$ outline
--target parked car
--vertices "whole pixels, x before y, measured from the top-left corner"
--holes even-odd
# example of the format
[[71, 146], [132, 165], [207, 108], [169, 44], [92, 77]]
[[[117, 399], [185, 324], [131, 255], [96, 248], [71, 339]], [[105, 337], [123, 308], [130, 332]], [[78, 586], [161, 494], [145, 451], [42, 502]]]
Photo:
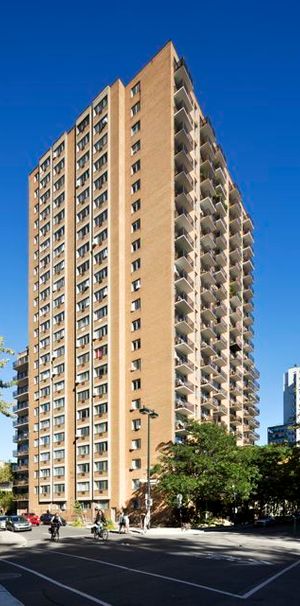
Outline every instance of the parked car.
[[5, 530], [6, 528], [6, 524], [7, 516], [5, 515], [1, 515], [0, 518], [0, 529]]
[[40, 518], [37, 514], [31, 513], [27, 513], [23, 514], [26, 519], [31, 522], [31, 524], [35, 526], [39, 526], [41, 522], [40, 519]]
[[[44, 525], [50, 525], [51, 520], [54, 514], [49, 513], [47, 512], [48, 513], [43, 513], [40, 517], [40, 523]], [[65, 526], [66, 526], [66, 521], [63, 517], [59, 516], [61, 517], [62, 525]]]
[[258, 526], [266, 527], [267, 526], [273, 525], [275, 522], [274, 518], [271, 516], [265, 516], [261, 518], [260, 518], [255, 521], [255, 525]]
[[11, 515], [13, 516], [8, 516], [6, 522], [6, 529], [14, 532], [23, 531], [31, 531], [32, 529], [32, 525], [30, 521], [26, 520], [26, 518], [22, 516], [18, 515]]

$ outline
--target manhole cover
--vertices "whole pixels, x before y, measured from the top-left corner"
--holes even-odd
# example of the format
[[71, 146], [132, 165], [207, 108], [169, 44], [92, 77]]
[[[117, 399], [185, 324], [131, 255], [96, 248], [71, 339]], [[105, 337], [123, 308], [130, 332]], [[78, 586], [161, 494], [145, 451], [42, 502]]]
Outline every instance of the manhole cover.
[[0, 576], [0, 581], [13, 579], [21, 577], [22, 575], [18, 573], [1, 573]]

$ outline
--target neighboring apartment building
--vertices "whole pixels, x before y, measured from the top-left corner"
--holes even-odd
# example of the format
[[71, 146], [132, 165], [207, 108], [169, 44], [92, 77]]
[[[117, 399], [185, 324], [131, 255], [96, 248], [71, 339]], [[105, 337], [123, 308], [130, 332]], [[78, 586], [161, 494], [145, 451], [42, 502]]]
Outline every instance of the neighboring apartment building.
[[283, 425], [274, 426], [268, 428], [268, 444], [277, 444], [288, 443], [292, 445], [299, 443], [300, 437], [300, 428], [294, 428], [295, 425], [300, 422], [300, 367], [295, 366], [287, 370], [283, 377]]
[[13, 488], [16, 505], [17, 513], [28, 512], [28, 460], [29, 444], [28, 413], [29, 405], [28, 398], [28, 348], [23, 352], [18, 354], [17, 360], [12, 364], [17, 373], [15, 377], [17, 388], [13, 395], [18, 402], [12, 407], [16, 417], [13, 422], [15, 433], [13, 440], [17, 444], [17, 449], [13, 451], [13, 456], [17, 458], [17, 463], [14, 464], [13, 469], [14, 473]]
[[186, 421], [192, 418], [220, 423], [236, 436], [238, 444], [253, 444], [258, 437], [257, 376], [253, 359], [253, 224], [243, 205], [238, 187], [231, 180], [223, 153], [210, 122], [202, 115], [186, 65], [169, 42], [126, 86], [119, 80], [106, 87], [78, 118], [75, 124], [44, 154], [30, 176], [29, 286], [30, 410], [30, 508], [38, 512], [55, 503], [71, 511], [75, 499], [88, 511], [96, 501], [114, 516], [146, 479], [147, 419], [139, 413], [140, 406], [154, 407], [160, 417], [152, 422], [151, 461], [158, 456], [158, 445], [169, 440], [184, 441]]

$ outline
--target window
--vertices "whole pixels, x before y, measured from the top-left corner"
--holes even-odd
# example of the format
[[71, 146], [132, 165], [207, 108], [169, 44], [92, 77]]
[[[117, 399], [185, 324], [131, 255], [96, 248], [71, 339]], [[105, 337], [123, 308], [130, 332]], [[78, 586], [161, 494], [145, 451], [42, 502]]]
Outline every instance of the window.
[[40, 196], [40, 200], [43, 205], [50, 197], [50, 189], [48, 189], [45, 193]]
[[141, 439], [136, 439], [131, 441], [131, 448], [132, 450], [136, 450], [141, 448]]
[[135, 260], [131, 263], [131, 272], [134, 272], [138, 270], [139, 268], [140, 270], [141, 264], [141, 259], [139, 258]]
[[139, 199], [135, 201], [134, 201], [131, 206], [131, 210], [132, 214], [138, 211], [141, 207], [141, 200]]
[[55, 315], [53, 319], [54, 320], [54, 324], [59, 324], [63, 322], [64, 320], [64, 312], [60, 312], [60, 313]]
[[101, 454], [105, 452], [107, 452], [108, 448], [108, 443], [106, 442], [100, 442], [95, 444], [95, 452]]
[[80, 384], [84, 382], [89, 380], [89, 371], [84, 371], [86, 372], [79, 373], [77, 376], [77, 383]]
[[50, 403], [48, 402], [43, 404], [40, 407], [40, 413], [44, 413], [49, 412], [50, 408]]
[[103, 403], [99, 404], [94, 407], [95, 413], [95, 415], [101, 415], [106, 414], [108, 410], [108, 406], [107, 403]]
[[85, 463], [77, 465], [77, 472], [78, 474], [89, 473], [90, 467], [89, 463]]
[[108, 174], [106, 170], [100, 177], [98, 177], [94, 182], [94, 189], [97, 190], [101, 189], [106, 182], [107, 184], [108, 178]]
[[65, 401], [63, 397], [61, 398], [55, 399], [53, 402], [53, 407], [54, 409], [63, 408], [64, 406]]
[[83, 365], [89, 362], [89, 352], [87, 352], [77, 357], [77, 364], [78, 366]]
[[83, 138], [78, 141], [77, 145], [77, 149], [78, 151], [82, 151], [86, 146], [89, 142], [89, 133], [86, 133]]
[[77, 454], [80, 456], [84, 456], [89, 455], [90, 449], [89, 445], [81, 445], [83, 446], [78, 446], [77, 450]]
[[45, 172], [50, 165], [50, 157], [48, 156], [44, 162], [40, 165], [40, 168], [42, 172]]
[[101, 137], [94, 145], [94, 151], [96, 152], [100, 151], [107, 145], [108, 141], [108, 137], [107, 133]]
[[61, 142], [56, 148], [53, 153], [54, 158], [56, 158], [60, 156], [63, 152], [65, 147], [64, 142]]
[[108, 255], [108, 249], [107, 247], [95, 254], [94, 259], [94, 264], [96, 264], [100, 265], [107, 259]]
[[139, 410], [141, 406], [141, 401], [139, 398], [137, 399], [132, 400], [131, 405], [131, 409], [134, 410]]
[[141, 244], [141, 240], [140, 239], [136, 239], [138, 240], [133, 241], [131, 245], [131, 252], [135, 252], [140, 249]]
[[140, 389], [141, 387], [141, 379], [136, 379], [134, 380], [133, 380], [131, 384], [132, 384], [132, 390], [135, 391]]
[[101, 214], [96, 217], [95, 217], [94, 221], [95, 227], [101, 227], [104, 222], [107, 221], [108, 217], [108, 211], [106, 210], [104, 210]]
[[[54, 450], [53, 455], [54, 460], [60, 460], [64, 458], [65, 454], [65, 450], [64, 449], [60, 449], [58, 450]], [[58, 469], [57, 467], [56, 469]], [[54, 474], [55, 476], [55, 473]]]
[[65, 228], [63, 227], [62, 227], [55, 232], [54, 231], [53, 237], [53, 241], [58, 241], [63, 237], [65, 232]]
[[82, 420], [87, 419], [89, 418], [90, 414], [89, 408], [85, 408], [77, 411], [77, 420]]
[[131, 155], [135, 155], [140, 149], [141, 147], [141, 143], [139, 139], [138, 141], [134, 143], [131, 147]]
[[136, 134], [136, 133], [140, 131], [140, 121], [137, 121], [131, 128], [131, 134], [132, 136]]
[[108, 198], [108, 194], [107, 190], [106, 190], [94, 199], [94, 205], [96, 208], [100, 208], [107, 202]]
[[99, 159], [98, 158], [94, 164], [94, 172], [97, 171], [101, 170], [101, 168], [107, 164], [108, 156], [107, 152], [105, 152]]
[[95, 124], [94, 129], [95, 134], [99, 134], [104, 129], [108, 122], [108, 117], [106, 114], [104, 117]]
[[89, 289], [89, 278], [78, 284], [77, 285], [77, 293], [80, 294], [84, 293], [85, 292]]
[[106, 306], [103, 307], [95, 311], [94, 312], [94, 320], [101, 320], [102, 318], [107, 316], [108, 311], [108, 307]]
[[77, 251], [77, 256], [82, 258], [89, 250], [89, 242], [86, 243], [78, 248]]
[[59, 382], [54, 384], [53, 387], [53, 392], [58, 392], [64, 389], [64, 381], [59, 381]]
[[78, 402], [85, 401], [89, 399], [89, 391], [88, 389], [77, 393], [77, 400]]
[[141, 327], [141, 319], [138, 319], [134, 320], [131, 324], [131, 330], [134, 331], [139, 330]]
[[89, 260], [86, 260], [86, 261], [77, 267], [77, 275], [81, 275], [81, 276], [85, 274], [89, 269]]
[[132, 490], [138, 490], [140, 488], [141, 484], [141, 483], [140, 479], [133, 479], [132, 482]]
[[62, 176], [54, 183], [53, 187], [53, 191], [57, 191], [62, 188], [65, 182], [65, 178], [66, 177]]
[[100, 385], [95, 388], [95, 395], [101, 397], [104, 395], [106, 395], [108, 392], [108, 385], [109, 384], [105, 383], [101, 385]]
[[138, 101], [138, 102], [134, 104], [131, 108], [131, 117], [133, 117], [140, 111], [141, 105], [140, 101]]
[[106, 356], [108, 352], [108, 347], [106, 343], [105, 345], [104, 345], [100, 347], [95, 350], [95, 359], [101, 359]]
[[78, 303], [77, 304], [77, 311], [81, 312], [88, 308], [89, 307], [90, 301], [89, 297], [86, 298], [82, 300]]
[[108, 235], [108, 231], [109, 230], [105, 229], [98, 234], [97, 235], [94, 239], [93, 243], [96, 244], [100, 245], [107, 239]]
[[56, 174], [60, 174], [60, 172], [64, 169], [65, 163], [64, 159], [62, 159], [55, 165], [54, 169], [54, 173]]
[[61, 244], [53, 250], [53, 256], [54, 258], [58, 256], [62, 253], [64, 252], [64, 243]]
[[85, 165], [89, 160], [89, 151], [88, 151], [83, 155], [81, 156], [77, 162], [77, 168], [79, 169], [84, 167]]
[[140, 92], [141, 88], [140, 81], [138, 81], [131, 89], [131, 97], [135, 96], [136, 94]]
[[132, 184], [131, 189], [131, 194], [133, 194], [140, 190], [141, 184], [140, 180], [138, 180]]
[[94, 376], [100, 378], [100, 379], [107, 375], [108, 371], [108, 365], [106, 364], [99, 366], [94, 369]]
[[94, 295], [95, 301], [100, 302], [105, 298], [107, 297], [108, 293], [108, 287], [106, 286], [104, 287], [98, 291], [94, 293]]
[[65, 214], [65, 212], [66, 211], [62, 210], [56, 215], [55, 216], [53, 220], [53, 224], [56, 225], [60, 223], [61, 223], [64, 218]]
[[89, 231], [89, 224], [86, 224], [84, 227], [77, 231], [77, 239], [83, 239], [88, 235]]
[[107, 107], [108, 103], [108, 98], [106, 94], [94, 107], [94, 115], [96, 116], [100, 114], [103, 110], [103, 109]]
[[136, 350], [140, 349], [141, 345], [141, 339], [137, 339], [132, 341], [132, 351], [138, 351]]
[[140, 169], [141, 165], [141, 161], [139, 160], [137, 160], [133, 165], [132, 163], [131, 170], [131, 175], [133, 175], [137, 173]]
[[88, 492], [90, 488], [90, 483], [88, 482], [78, 482], [77, 485], [77, 492]]
[[132, 223], [131, 228], [131, 232], [133, 233], [140, 229], [141, 225], [141, 221], [142, 220], [138, 219]]
[[65, 416], [63, 415], [59, 415], [61, 416], [54, 417], [54, 426], [56, 426], [64, 424], [65, 420]]
[[65, 491], [65, 485], [63, 484], [54, 484], [53, 489], [54, 487], [54, 493], [59, 494], [63, 494]]
[[108, 268], [107, 266], [105, 267], [94, 274], [94, 283], [102, 283], [103, 280], [107, 278], [108, 274]]
[[89, 124], [89, 115], [87, 115], [77, 126], [77, 133], [82, 133]]
[[101, 422], [103, 423], [99, 423], [94, 426], [94, 433], [97, 434], [102, 434], [107, 432], [108, 426], [107, 422]]
[[62, 465], [61, 467], [55, 467], [53, 471], [53, 475], [57, 477], [60, 477], [65, 475], [65, 469]]
[[104, 491], [108, 489], [108, 481], [106, 480], [102, 480], [100, 481], [95, 481], [95, 489], [99, 491], [100, 492]]
[[131, 287], [132, 292], [135, 292], [139, 290], [141, 286], [141, 279], [136, 279], [138, 280], [133, 281]]
[[89, 169], [88, 169], [80, 175], [81, 176], [76, 179], [76, 187], [80, 187], [80, 186], [84, 185], [84, 184], [89, 178]]
[[86, 188], [86, 189], [82, 191], [78, 196], [77, 194], [77, 204], [81, 204], [82, 203], [87, 199], [88, 199], [89, 195], [89, 187]]
[[131, 466], [131, 467], [133, 470], [140, 469], [141, 467], [141, 459], [132, 459]]
[[90, 430], [89, 426], [85, 426], [85, 427], [78, 428], [77, 430], [80, 437], [85, 437], [89, 436], [90, 432]]
[[132, 371], [136, 371], [141, 369], [141, 359], [136, 359], [131, 362], [131, 369]]
[[131, 307], [131, 311], [135, 311], [141, 308], [141, 299], [139, 298], [137, 299], [133, 301], [132, 300]]
[[109, 471], [108, 470], [108, 461], [106, 460], [102, 460], [104, 461], [98, 461], [94, 463], [94, 466], [95, 472], [99, 472], [100, 473]]
[[77, 346], [79, 347], [83, 347], [89, 343], [89, 334], [87, 334], [82, 336], [77, 339]]
[[77, 222], [81, 222], [84, 221], [85, 218], [89, 216], [89, 206], [86, 206], [85, 208], [80, 211], [77, 215]]
[[64, 278], [60, 278], [60, 279], [56, 281], [53, 285], [53, 292], [58, 291], [62, 288], [63, 288], [65, 283]]

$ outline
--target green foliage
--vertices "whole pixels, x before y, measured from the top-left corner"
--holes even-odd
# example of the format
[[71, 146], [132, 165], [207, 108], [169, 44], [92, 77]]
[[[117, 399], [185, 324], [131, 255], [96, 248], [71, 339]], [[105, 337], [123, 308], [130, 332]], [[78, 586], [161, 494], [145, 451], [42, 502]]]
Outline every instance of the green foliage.
[[0, 484], [8, 482], [12, 482], [13, 478], [12, 465], [11, 463], [5, 463], [5, 465], [1, 468], [0, 469]]
[[193, 422], [187, 426], [189, 438], [184, 444], [174, 444], [167, 446], [163, 453], [157, 470], [159, 477], [159, 488], [172, 506], [176, 505], [176, 495], [180, 492], [183, 496], [183, 506], [192, 506], [198, 511], [207, 501], [228, 504], [235, 500], [243, 501], [248, 499], [258, 476], [257, 470], [252, 461], [241, 455], [241, 449], [237, 447], [233, 436], [227, 433], [224, 428], [212, 423], [201, 424]]
[[77, 518], [70, 524], [74, 527], [78, 527], [80, 528], [84, 527], [84, 523], [82, 519], [78, 518]]
[[[3, 400], [1, 392], [0, 393], [0, 413], [8, 417], [12, 416], [11, 408], [11, 404]], [[4, 338], [0, 336], [0, 355], [3, 354], [12, 355], [15, 353], [10, 349], [4, 346]], [[13, 381], [9, 382], [6, 382], [0, 379], [0, 389], [10, 388], [14, 383]], [[0, 369], [4, 368], [7, 364], [9, 362], [9, 358], [2, 358], [0, 361]]]
[[7, 492], [1, 491], [0, 494], [0, 507], [5, 513], [13, 510], [14, 505], [14, 501], [12, 492]]

